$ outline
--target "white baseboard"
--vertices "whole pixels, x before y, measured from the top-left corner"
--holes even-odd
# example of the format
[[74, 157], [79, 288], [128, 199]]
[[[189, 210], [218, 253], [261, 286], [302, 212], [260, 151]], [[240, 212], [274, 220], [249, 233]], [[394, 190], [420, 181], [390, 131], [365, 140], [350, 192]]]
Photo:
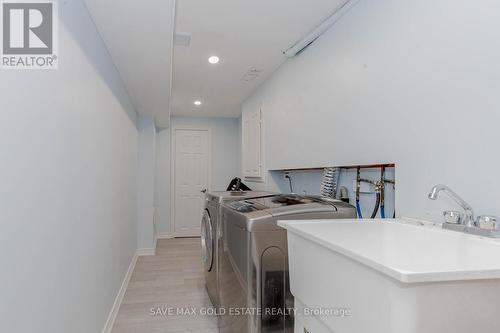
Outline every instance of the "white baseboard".
[[138, 257], [138, 253], [136, 252], [133, 257], [130, 264], [121, 286], [115, 300], [107, 319], [106, 323], [101, 333], [111, 333], [112, 329], [118, 313], [120, 307], [134, 270], [137, 262]]
[[113, 305], [109, 314], [105, 325], [103, 329], [102, 333], [111, 333], [112, 329], [125, 294], [137, 262], [139, 256], [154, 256], [156, 253], [156, 246], [157, 240], [161, 237], [157, 236], [154, 241], [154, 248], [147, 248], [137, 249], [132, 259], [128, 269], [118, 293], [116, 297]]
[[157, 233], [157, 239], [171, 239], [175, 237], [171, 234], [167, 232], [159, 232], [161, 233]]

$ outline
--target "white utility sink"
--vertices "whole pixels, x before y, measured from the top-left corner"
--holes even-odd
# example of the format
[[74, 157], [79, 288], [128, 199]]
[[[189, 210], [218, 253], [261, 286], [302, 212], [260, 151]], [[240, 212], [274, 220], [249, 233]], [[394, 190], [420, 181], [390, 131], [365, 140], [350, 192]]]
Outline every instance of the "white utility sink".
[[[305, 327], [309, 332], [362, 333], [496, 333], [500, 332], [500, 241], [441, 229], [428, 224], [420, 225], [411, 220], [378, 220], [279, 221], [279, 225], [288, 230], [288, 246], [291, 288], [298, 311], [296, 322], [296, 332], [302, 333]], [[308, 314], [306, 309], [316, 309]]]

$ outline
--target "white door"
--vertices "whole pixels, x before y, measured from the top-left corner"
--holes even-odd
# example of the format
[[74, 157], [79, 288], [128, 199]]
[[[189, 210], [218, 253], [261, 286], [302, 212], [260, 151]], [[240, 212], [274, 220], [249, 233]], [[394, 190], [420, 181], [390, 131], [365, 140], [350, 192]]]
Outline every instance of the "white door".
[[200, 236], [202, 214], [204, 205], [205, 193], [209, 189], [210, 161], [210, 134], [208, 130], [176, 129], [174, 133], [174, 236]]

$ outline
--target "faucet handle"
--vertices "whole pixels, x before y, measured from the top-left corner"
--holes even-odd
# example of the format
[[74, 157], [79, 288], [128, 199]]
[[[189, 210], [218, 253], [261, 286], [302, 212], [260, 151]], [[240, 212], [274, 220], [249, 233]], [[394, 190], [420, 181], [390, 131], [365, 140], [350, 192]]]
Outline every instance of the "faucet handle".
[[452, 224], [461, 224], [463, 220], [463, 214], [457, 211], [444, 211], [443, 214], [445, 223]]
[[498, 230], [500, 227], [500, 220], [497, 216], [482, 215], [477, 218], [476, 226], [482, 229], [493, 230]]

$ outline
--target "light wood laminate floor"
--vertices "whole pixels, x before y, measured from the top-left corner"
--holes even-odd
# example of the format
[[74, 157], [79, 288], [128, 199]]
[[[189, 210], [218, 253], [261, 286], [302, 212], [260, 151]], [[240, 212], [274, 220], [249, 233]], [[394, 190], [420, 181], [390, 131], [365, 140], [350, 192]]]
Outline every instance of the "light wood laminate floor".
[[176, 333], [180, 332], [203, 333], [217, 333], [217, 317], [201, 315], [198, 310], [196, 315], [151, 315], [151, 309], [183, 308], [192, 307], [199, 309], [212, 306], [204, 285], [204, 269], [201, 259], [200, 242], [199, 238], [186, 238], [182, 239], [158, 240], [156, 256], [139, 257], [114, 325], [112, 333]]

